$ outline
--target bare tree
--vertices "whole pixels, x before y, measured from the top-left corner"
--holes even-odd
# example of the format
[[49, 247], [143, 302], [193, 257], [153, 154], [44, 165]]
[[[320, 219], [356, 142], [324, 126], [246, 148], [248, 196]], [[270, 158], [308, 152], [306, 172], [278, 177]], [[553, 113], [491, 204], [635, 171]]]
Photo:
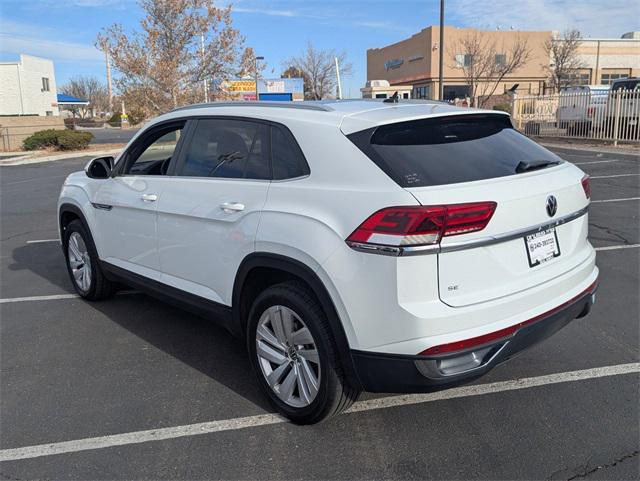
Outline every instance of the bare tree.
[[319, 50], [315, 48], [311, 42], [308, 42], [306, 49], [301, 56], [292, 58], [285, 62], [288, 71], [293, 67], [296, 71], [300, 72], [305, 80], [305, 99], [318, 100], [332, 96], [336, 90], [337, 82], [334, 57], [337, 57], [340, 65], [340, 74], [344, 77], [350, 76], [353, 70], [352, 64], [347, 61], [345, 52], [337, 53], [334, 49], [326, 50]]
[[585, 67], [578, 54], [578, 50], [581, 40], [581, 35], [579, 31], [575, 29], [568, 29], [560, 35], [555, 36], [545, 42], [545, 50], [549, 58], [550, 64], [545, 66], [549, 72], [552, 86], [559, 91], [562, 88], [569, 86], [574, 82], [575, 74], [579, 69]]
[[451, 56], [454, 63], [454, 67], [462, 70], [465, 79], [470, 88], [470, 94], [474, 106], [483, 106], [494, 93], [505, 77], [513, 73], [525, 65], [531, 56], [531, 50], [526, 39], [518, 36], [508, 47], [503, 43], [498, 45], [498, 41], [478, 31], [471, 31], [454, 45]]
[[89, 102], [89, 106], [81, 106], [69, 108], [72, 112], [82, 118], [86, 118], [91, 116], [92, 112], [100, 113], [108, 110], [109, 101], [107, 88], [98, 78], [91, 76], [78, 76], [71, 79], [60, 88], [60, 92]]
[[[114, 24], [98, 35], [96, 46], [108, 52], [119, 75], [115, 82], [123, 96], [134, 102], [136, 107], [150, 114], [164, 112], [181, 104], [202, 100], [202, 80], [215, 80], [218, 84], [236, 75], [244, 37], [232, 26], [231, 7], [217, 8], [212, 0], [138, 0], [146, 16], [140, 21], [141, 31], [126, 33], [121, 24]], [[201, 38], [204, 34], [204, 49], [201, 49]]]
[[255, 78], [256, 74], [256, 64], [259, 76], [266, 67], [266, 63], [260, 60], [256, 63], [256, 56], [253, 47], [247, 47], [244, 51], [241, 58], [238, 72], [238, 76], [242, 78], [250, 77]]

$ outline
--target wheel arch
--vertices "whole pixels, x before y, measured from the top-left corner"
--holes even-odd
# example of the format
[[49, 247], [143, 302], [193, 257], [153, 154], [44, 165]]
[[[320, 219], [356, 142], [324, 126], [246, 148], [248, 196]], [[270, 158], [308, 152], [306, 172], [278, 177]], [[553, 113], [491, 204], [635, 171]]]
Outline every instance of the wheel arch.
[[355, 387], [361, 385], [354, 366], [347, 337], [334, 303], [326, 287], [318, 275], [307, 265], [295, 259], [277, 254], [257, 252], [250, 254], [243, 260], [238, 269], [234, 283], [232, 295], [232, 313], [234, 334], [244, 338], [250, 302], [263, 286], [259, 285], [252, 287], [251, 283], [256, 273], [262, 270], [266, 270], [274, 276], [266, 285], [272, 285], [281, 281], [294, 279], [302, 281], [309, 287], [327, 316], [328, 323], [333, 337], [337, 345], [338, 353], [347, 378]]
[[69, 203], [64, 203], [60, 205], [58, 215], [58, 225], [60, 234], [60, 238], [62, 241], [64, 230], [67, 224], [73, 220], [77, 219], [81, 221], [86, 229], [90, 232], [89, 225], [85, 216], [81, 209], [77, 206], [73, 204]]

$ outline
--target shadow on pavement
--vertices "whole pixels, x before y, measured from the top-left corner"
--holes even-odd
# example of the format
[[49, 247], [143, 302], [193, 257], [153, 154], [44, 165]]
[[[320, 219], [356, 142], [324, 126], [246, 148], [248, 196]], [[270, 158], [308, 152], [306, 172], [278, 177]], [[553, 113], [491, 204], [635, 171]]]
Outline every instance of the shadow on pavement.
[[[210, 319], [204, 319], [143, 294], [117, 295], [111, 299], [99, 302], [87, 302], [88, 306], [99, 311], [110, 320], [124, 328], [147, 343], [159, 349], [222, 384], [264, 410], [273, 411], [256, 382], [243, 341], [234, 337], [230, 333]], [[73, 291], [58, 244], [30, 244], [13, 250], [13, 263], [8, 266], [11, 271], [28, 270], [71, 293]]]

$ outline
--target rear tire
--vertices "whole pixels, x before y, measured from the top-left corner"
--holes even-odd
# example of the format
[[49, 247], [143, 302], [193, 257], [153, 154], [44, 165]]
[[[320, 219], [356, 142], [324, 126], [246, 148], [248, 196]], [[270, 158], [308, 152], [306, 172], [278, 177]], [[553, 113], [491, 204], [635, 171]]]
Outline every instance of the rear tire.
[[304, 285], [294, 282], [286, 282], [270, 287], [257, 296], [250, 310], [247, 329], [247, 345], [251, 361], [260, 385], [267, 396], [281, 414], [298, 424], [313, 424], [338, 414], [350, 407], [360, 394], [360, 390], [350, 385], [345, 377], [343, 367], [340, 362], [336, 345], [331, 333], [326, 315], [313, 295]]
[[105, 299], [112, 296], [116, 290], [114, 284], [106, 278], [100, 266], [96, 249], [91, 235], [80, 220], [73, 220], [63, 229], [63, 246], [67, 268], [72, 284], [79, 295], [88, 300], [95, 301]]

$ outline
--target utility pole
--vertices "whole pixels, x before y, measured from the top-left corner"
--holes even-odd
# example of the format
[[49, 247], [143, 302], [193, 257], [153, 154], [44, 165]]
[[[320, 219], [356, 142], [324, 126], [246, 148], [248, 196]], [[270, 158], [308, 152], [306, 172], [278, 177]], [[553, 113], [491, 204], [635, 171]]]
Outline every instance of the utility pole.
[[445, 4], [444, 0], [440, 0], [440, 16], [439, 39], [439, 81], [438, 96], [438, 100], [443, 100], [443, 74], [444, 52], [444, 12]]
[[258, 85], [258, 61], [260, 60], [264, 60], [264, 56], [256, 56], [255, 59], [255, 86], [256, 100], [259, 100]]
[[598, 79], [599, 66], [600, 60], [600, 40], [597, 40], [597, 45], [596, 62], [594, 74], [593, 79], [590, 80], [590, 83], [597, 84], [601, 83], [601, 79]]
[[109, 109], [109, 113], [112, 114], [113, 112], [113, 97], [112, 82], [111, 75], [110, 60], [108, 50], [104, 48], [105, 53], [106, 69], [107, 83], [108, 89]]
[[342, 92], [340, 75], [338, 59], [337, 57], [334, 57], [335, 63], [336, 73], [337, 85], [337, 89], [338, 99], [342, 99]]
[[[208, 88], [206, 76], [203, 80], [203, 82], [204, 102], [207, 103], [209, 102], [208, 93]], [[204, 38], [204, 34], [201, 34], [200, 38], [201, 40], [201, 55], [203, 67], [204, 70], [205, 64], [204, 66], [205, 60]]]

